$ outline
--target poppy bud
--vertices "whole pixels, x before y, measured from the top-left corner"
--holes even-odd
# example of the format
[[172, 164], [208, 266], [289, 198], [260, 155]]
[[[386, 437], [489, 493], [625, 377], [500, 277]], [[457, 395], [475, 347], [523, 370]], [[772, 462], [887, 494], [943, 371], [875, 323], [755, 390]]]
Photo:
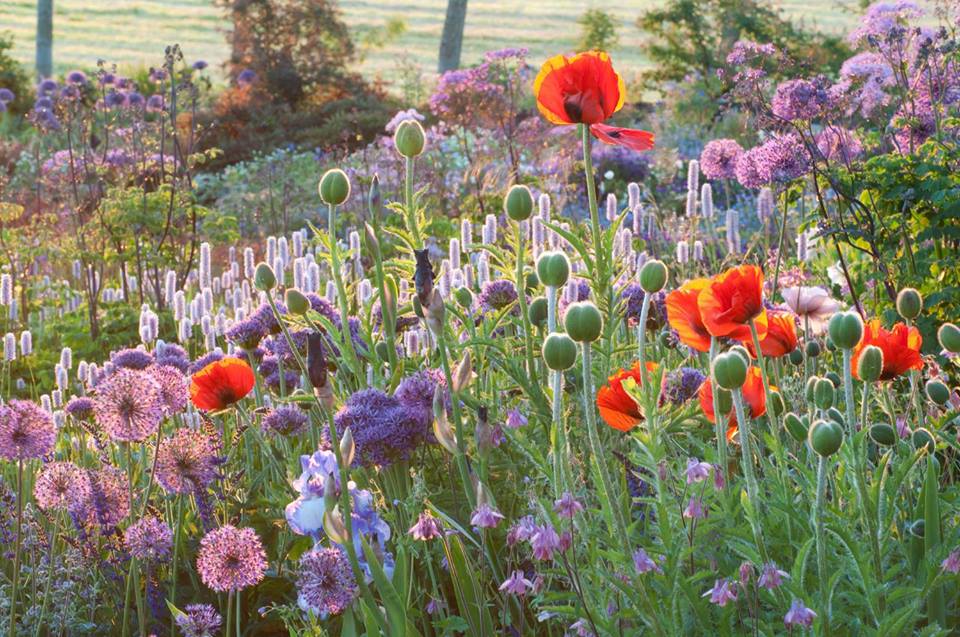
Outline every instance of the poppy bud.
[[321, 388], [327, 385], [327, 365], [323, 340], [323, 334], [313, 331], [308, 334], [307, 341], [307, 366], [309, 379], [312, 387], [316, 389]]
[[929, 399], [935, 403], [942, 406], [946, 404], [950, 397], [950, 390], [947, 385], [940, 381], [935, 379], [931, 379], [926, 382], [925, 387], [925, 391]]
[[730, 391], [722, 388], [717, 388], [717, 401], [721, 415], [729, 414], [733, 408], [732, 395]]
[[535, 290], [539, 285], [540, 281], [538, 276], [535, 271], [528, 271], [525, 276], [525, 292], [529, 293]]
[[371, 181], [370, 188], [368, 194], [368, 210], [372, 219], [379, 220], [382, 209], [382, 200], [379, 176], [375, 173]]
[[896, 300], [896, 306], [898, 314], [905, 319], [910, 320], [917, 318], [920, 314], [923, 308], [923, 299], [919, 292], [913, 288], [904, 288], [899, 293]]
[[857, 375], [859, 379], [865, 382], [875, 382], [879, 380], [882, 374], [884, 361], [883, 351], [878, 347], [873, 345], [869, 345], [863, 348], [857, 363]]
[[808, 431], [808, 427], [799, 416], [792, 412], [788, 412], [784, 418], [784, 425], [790, 435], [798, 442], [802, 442], [807, 439]]
[[834, 352], [837, 350], [837, 346], [828, 334], [825, 340], [825, 346], [828, 352]]
[[737, 354], [743, 359], [749, 367], [751, 361], [751, 357], [748, 350], [744, 346], [740, 345], [735, 345], [730, 348], [729, 353]]
[[835, 393], [835, 389], [832, 383], [827, 378], [820, 378], [815, 383], [813, 395], [814, 398], [813, 403], [819, 408], [825, 410], [830, 408], [833, 404]]
[[797, 366], [802, 365], [804, 361], [804, 356], [803, 352], [799, 347], [789, 353], [789, 359], [791, 363]]
[[884, 423], [878, 423], [871, 426], [869, 430], [869, 435], [871, 439], [879, 445], [888, 446], [894, 445], [897, 440], [897, 433], [891, 425]]
[[812, 340], [807, 342], [805, 348], [806, 354], [808, 358], [815, 358], [819, 356], [821, 352], [821, 347], [818, 341]]
[[806, 381], [805, 390], [804, 394], [806, 402], [810, 403], [814, 401], [814, 392], [817, 381], [821, 378], [817, 376], [812, 376]]
[[922, 539], [925, 534], [925, 519], [918, 519], [909, 524], [908, 522], [907, 526], [908, 530], [914, 537]]
[[345, 202], [348, 198], [350, 194], [350, 182], [345, 172], [339, 169], [329, 169], [322, 177], [319, 184], [318, 189], [321, 200], [325, 203], [331, 205], [339, 205]]
[[938, 331], [938, 339], [944, 350], [953, 353], [960, 353], [960, 328], [951, 323], [944, 323]]
[[639, 281], [642, 289], [648, 293], [656, 293], [663, 289], [667, 282], [668, 272], [666, 265], [660, 260], [653, 259], [646, 262], [641, 269], [639, 276]]
[[924, 449], [931, 454], [935, 452], [936, 446], [936, 441], [932, 433], [928, 430], [924, 428], [918, 428], [912, 433], [911, 441], [916, 450]]
[[843, 383], [842, 379], [837, 373], [833, 371], [826, 372], [825, 378], [830, 381], [835, 389], [839, 389]]
[[298, 290], [294, 288], [288, 288], [285, 294], [285, 303], [289, 312], [294, 315], [305, 315], [311, 308], [310, 303], [306, 296]]
[[509, 217], [515, 221], [522, 221], [526, 220], [531, 216], [534, 205], [534, 200], [531, 192], [527, 186], [519, 184], [514, 184], [508, 191], [503, 204], [504, 211]]
[[863, 332], [863, 322], [859, 314], [855, 312], [837, 312], [831, 318], [828, 324], [828, 330], [830, 338], [836, 347], [846, 350], [851, 350], [855, 348], [862, 338]]
[[731, 390], [741, 388], [746, 380], [747, 371], [748, 365], [740, 355], [732, 352], [728, 352], [719, 355], [714, 359], [712, 367], [713, 376], [720, 387]]
[[466, 287], [460, 287], [454, 292], [454, 296], [458, 304], [465, 309], [472, 308], [474, 299], [472, 292]]
[[770, 407], [775, 416], [780, 416], [785, 410], [785, 403], [783, 398], [779, 391], [771, 388], [770, 397], [771, 406]]
[[570, 269], [570, 264], [566, 254], [560, 251], [548, 251], [541, 254], [537, 261], [536, 267], [539, 278], [543, 285], [550, 287], [559, 288], [565, 285], [569, 277]]
[[528, 310], [528, 316], [531, 323], [535, 326], [539, 327], [543, 325], [547, 319], [548, 305], [546, 298], [541, 296], [533, 299], [530, 304]]
[[827, 418], [842, 425], [844, 424], [844, 417], [842, 413], [835, 407], [831, 407], [826, 410], [826, 414]]
[[843, 439], [843, 428], [838, 424], [832, 421], [826, 420], [818, 420], [810, 426], [808, 436], [808, 441], [812, 449], [821, 456], [827, 457], [835, 453], [841, 446]]
[[254, 275], [254, 286], [257, 290], [264, 291], [272, 290], [277, 284], [277, 280], [273, 270], [268, 264], [262, 262], [257, 265]]
[[414, 277], [414, 281], [417, 297], [421, 305], [425, 306], [429, 305], [434, 282], [434, 272], [429, 257], [428, 249], [425, 248], [420, 250], [414, 250], [416, 261], [416, 267]]
[[554, 332], [548, 335], [543, 344], [542, 349], [542, 355], [548, 368], [555, 371], [563, 371], [569, 369], [575, 364], [577, 355], [577, 350], [575, 342], [566, 334]]
[[416, 120], [403, 120], [397, 127], [394, 134], [394, 143], [397, 150], [403, 157], [412, 158], [418, 156], [423, 152], [425, 145], [425, 134], [422, 125]]
[[564, 319], [564, 324], [567, 334], [575, 341], [583, 343], [589, 343], [598, 339], [603, 329], [603, 320], [599, 309], [592, 303], [588, 301], [571, 303], [567, 308]]

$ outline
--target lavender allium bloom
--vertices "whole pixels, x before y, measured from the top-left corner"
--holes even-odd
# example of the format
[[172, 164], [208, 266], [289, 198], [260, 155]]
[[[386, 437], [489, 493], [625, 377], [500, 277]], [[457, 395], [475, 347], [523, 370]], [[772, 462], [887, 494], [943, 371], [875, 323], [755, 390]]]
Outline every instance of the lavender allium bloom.
[[15, 99], [15, 95], [10, 89], [6, 88], [0, 88], [0, 102], [7, 103], [12, 101]]
[[713, 467], [710, 463], [703, 462], [696, 458], [689, 458], [687, 463], [686, 476], [686, 482], [689, 485], [701, 482], [708, 478]]
[[644, 574], [653, 571], [663, 574], [663, 570], [648, 554], [643, 548], [638, 548], [633, 554], [633, 563], [636, 571], [640, 574]]
[[152, 515], [148, 515], [126, 528], [124, 535], [124, 543], [131, 556], [141, 560], [156, 562], [166, 559], [170, 554], [173, 542], [173, 533], [169, 526], [163, 521]]
[[139, 442], [156, 432], [164, 416], [165, 406], [161, 398], [160, 388], [156, 381], [147, 373], [122, 367], [98, 385], [94, 403], [94, 409], [97, 422], [113, 440], [127, 442]]
[[226, 357], [220, 350], [214, 350], [197, 359], [188, 366], [187, 372], [189, 375], [193, 375], [211, 363], [221, 360]]
[[190, 385], [190, 380], [176, 368], [168, 365], [155, 365], [148, 367], [146, 373], [155, 381], [157, 385], [160, 402], [167, 416], [177, 414], [184, 410], [190, 399], [189, 389]]
[[178, 429], [169, 437], [162, 441], [157, 452], [156, 467], [156, 480], [167, 492], [183, 494], [191, 493], [199, 489], [204, 489], [218, 478], [218, 468], [224, 460], [219, 456], [219, 443], [202, 431], [184, 427]]
[[139, 349], [124, 349], [111, 354], [111, 362], [118, 368], [125, 368], [135, 370], [142, 370], [154, 363], [154, 359], [149, 353]]
[[100, 526], [105, 529], [112, 529], [129, 514], [130, 510], [128, 479], [124, 471], [116, 467], [105, 465], [98, 470], [88, 472], [91, 490], [91, 495], [81, 517], [85, 519], [88, 524]]
[[784, 577], [789, 577], [788, 573], [778, 568], [775, 562], [768, 562], [763, 565], [760, 576], [758, 579], [758, 586], [772, 591], [782, 585], [782, 581]]
[[261, 426], [264, 432], [282, 436], [295, 435], [302, 433], [306, 427], [308, 418], [305, 412], [300, 408], [296, 406], [282, 406], [273, 410], [262, 419]]
[[425, 511], [420, 514], [416, 523], [408, 531], [409, 535], [416, 540], [424, 541], [428, 541], [442, 535], [442, 528], [439, 520], [428, 511]]
[[352, 602], [357, 594], [358, 588], [349, 562], [343, 550], [336, 548], [324, 548], [319, 545], [301, 556], [297, 582], [298, 596], [298, 606], [305, 612], [311, 612], [321, 617], [342, 613]]
[[803, 175], [809, 170], [809, 153], [797, 134], [787, 133], [773, 136], [760, 146], [753, 150], [757, 151], [757, 167], [765, 183], [775, 182], [782, 183], [790, 181]]
[[865, 117], [870, 117], [876, 109], [883, 107], [889, 102], [890, 97], [886, 90], [896, 85], [895, 75], [886, 58], [878, 52], [864, 51], [846, 60], [841, 67], [839, 74], [840, 79], [830, 90], [835, 100], [843, 100], [846, 104], [846, 115], [852, 115], [858, 111]]
[[796, 626], [806, 628], [810, 628], [818, 614], [806, 607], [802, 601], [798, 599], [793, 599], [790, 608], [784, 617], [784, 625], [789, 628]]
[[72, 462], [53, 462], [44, 465], [37, 477], [34, 487], [34, 494], [37, 505], [42, 511], [59, 510], [66, 510], [71, 513], [80, 512], [87, 504], [91, 494], [90, 480], [85, 472]]
[[183, 347], [177, 344], [167, 343], [161, 347], [157, 347], [154, 352], [155, 361], [157, 365], [174, 367], [186, 375], [190, 362], [189, 357]]
[[197, 559], [197, 570], [203, 583], [216, 592], [235, 592], [256, 584], [262, 580], [268, 565], [267, 558], [260, 539], [254, 530], [249, 528], [239, 529], [229, 524], [206, 534], [201, 541]]
[[822, 81], [811, 81], [803, 79], [791, 79], [778, 85], [772, 101], [772, 110], [774, 115], [788, 121], [803, 120], [811, 120], [822, 114], [829, 105], [829, 95]]
[[557, 499], [554, 504], [554, 511], [562, 518], [572, 519], [578, 512], [583, 510], [583, 505], [578, 501], [574, 497], [570, 492], [564, 492], [559, 500]]
[[42, 457], [53, 451], [56, 438], [55, 424], [51, 415], [33, 402], [13, 399], [6, 405], [0, 405], [0, 457], [9, 460], [19, 460]]
[[526, 578], [523, 570], [514, 570], [508, 578], [499, 586], [498, 590], [507, 593], [518, 596], [523, 596], [529, 591], [533, 589], [533, 583]]
[[690, 519], [702, 519], [706, 517], [706, 513], [703, 508], [701, 499], [693, 496], [691, 496], [687, 506], [682, 513], [683, 517]]
[[695, 396], [706, 377], [699, 369], [690, 367], [684, 367], [668, 372], [663, 376], [660, 399], [661, 403], [668, 402], [674, 405], [682, 405]]
[[850, 163], [859, 157], [863, 151], [862, 144], [853, 132], [844, 128], [836, 126], [828, 126], [816, 135], [816, 142], [818, 150], [827, 160], [840, 162], [844, 164]]
[[761, 147], [756, 147], [744, 152], [736, 161], [735, 174], [737, 180], [743, 187], [751, 189], [759, 188], [769, 183], [769, 179], [765, 177], [764, 173], [761, 169]]
[[65, 408], [66, 412], [76, 419], [80, 420], [84, 420], [93, 416], [94, 412], [94, 405], [93, 400], [87, 397], [79, 396], [71, 399], [67, 404]]
[[403, 404], [397, 398], [389, 396], [377, 389], [365, 389], [353, 394], [335, 416], [336, 427], [341, 434], [348, 426], [352, 430], [356, 447], [355, 463], [363, 467], [384, 466], [406, 460], [415, 449], [426, 440], [428, 431], [423, 419], [423, 410]]
[[[626, 285], [621, 293], [621, 298], [624, 305], [624, 318], [628, 320], [639, 321], [642, 310], [642, 304], [645, 293], [639, 283], [634, 282]], [[659, 292], [652, 295], [648, 317], [648, 327], [655, 327], [664, 323], [666, 319], [665, 293]]]
[[744, 152], [743, 148], [734, 139], [718, 139], [707, 142], [700, 156], [700, 169], [708, 179], [728, 179], [736, 177], [736, 165], [739, 158]]
[[473, 512], [470, 520], [472, 525], [479, 528], [493, 528], [497, 526], [500, 521], [504, 519], [503, 515], [485, 503], [479, 505]]
[[544, 561], [552, 559], [554, 552], [560, 549], [560, 538], [551, 523], [547, 522], [542, 526], [538, 526], [530, 541], [533, 554], [535, 559]]
[[960, 573], [960, 549], [955, 549], [941, 562], [941, 567], [944, 572], [948, 572], [954, 574]]
[[736, 601], [737, 597], [737, 591], [733, 582], [728, 578], [716, 580], [714, 587], [702, 595], [702, 597], [710, 597], [710, 602], [722, 607], [731, 601]]
[[528, 419], [517, 409], [515, 408], [508, 411], [505, 426], [511, 429], [518, 429], [528, 425]]
[[482, 288], [480, 293], [477, 298], [478, 305], [485, 311], [498, 311], [504, 309], [518, 299], [516, 287], [513, 282], [505, 279], [499, 279], [485, 283]]
[[210, 604], [189, 604], [184, 609], [184, 614], [175, 617], [176, 624], [185, 637], [215, 637], [222, 622], [222, 618]]
[[269, 332], [267, 327], [260, 319], [257, 314], [255, 314], [241, 321], [237, 321], [226, 330], [224, 335], [228, 341], [245, 350], [252, 350], [256, 348], [260, 342]]

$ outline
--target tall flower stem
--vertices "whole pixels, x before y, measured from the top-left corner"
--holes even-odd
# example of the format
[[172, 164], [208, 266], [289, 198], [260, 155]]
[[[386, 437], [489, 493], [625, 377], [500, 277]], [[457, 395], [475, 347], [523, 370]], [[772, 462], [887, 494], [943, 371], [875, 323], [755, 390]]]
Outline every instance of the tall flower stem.
[[856, 433], [856, 407], [854, 397], [852, 374], [852, 350], [843, 348], [842, 354], [845, 413], [845, 418], [847, 422], [848, 433], [852, 438]]
[[23, 459], [19, 457], [17, 468], [17, 507], [16, 530], [10, 604], [10, 612], [9, 633], [10, 637], [16, 637], [17, 604], [19, 589], [19, 575], [21, 558], [23, 505]]
[[642, 390], [645, 395], [652, 391], [646, 366], [646, 338], [647, 324], [652, 294], [645, 291], [641, 307], [638, 329], [638, 354], [642, 384]]
[[771, 300], [775, 297], [778, 287], [778, 283], [780, 268], [782, 260], [783, 248], [785, 236], [785, 232], [787, 225], [787, 214], [788, 210], [787, 201], [787, 191], [782, 192], [782, 206], [783, 210], [781, 218], [777, 254], [775, 265], [774, 275], [772, 287]]
[[[722, 475], [726, 478], [727, 468], [727, 449], [726, 432], [724, 426], [724, 420], [720, 412], [720, 404], [719, 387], [715, 378], [711, 378], [712, 388], [712, 399], [715, 424], [715, 433], [717, 440], [717, 449], [719, 470], [722, 471]], [[711, 336], [711, 341], [709, 354], [711, 375], [713, 367], [712, 364], [718, 353], [719, 347], [719, 343], [716, 337]]]
[[[553, 458], [554, 489], [557, 499], [566, 489], [567, 461], [566, 427], [563, 417], [563, 402], [562, 391], [563, 379], [562, 372], [558, 370], [550, 370], [550, 383], [552, 394], [552, 421], [555, 428]], [[556, 330], [557, 316], [557, 303], [558, 289], [554, 286], [546, 286], [547, 306], [547, 327], [548, 333], [552, 333]]]
[[421, 249], [423, 244], [418, 225], [416, 211], [414, 207], [414, 194], [413, 190], [414, 172], [414, 165], [415, 161], [414, 157], [405, 157], [405, 176], [404, 185], [405, 207], [408, 228], [412, 236], [415, 249]]
[[[176, 598], [179, 557], [183, 540], [184, 512], [184, 499], [181, 494], [177, 494], [176, 499], [176, 521], [172, 560], [170, 571], [170, 590], [169, 597], [170, 603], [176, 605]], [[175, 637], [175, 627], [171, 623], [170, 637]]]
[[466, 458], [466, 449], [458, 396], [453, 387], [453, 382], [448, 355], [445, 331], [442, 327], [438, 331], [437, 338], [440, 350], [440, 358], [445, 380], [451, 399], [451, 407], [453, 414], [454, 425], [457, 441], [457, 452], [455, 459], [460, 475], [467, 502], [469, 503], [471, 508], [476, 504], [476, 495], [469, 474]]
[[50, 551], [48, 558], [48, 568], [40, 614], [34, 637], [40, 637], [43, 628], [49, 601], [57, 555], [57, 546], [61, 525], [61, 512], [57, 511], [54, 516], [53, 523], [53, 531], [51, 536]]
[[764, 388], [767, 411], [771, 432], [779, 444], [780, 437], [779, 430], [777, 426], [777, 419], [774, 411], [768, 373], [766, 367], [766, 360], [760, 348], [760, 342], [756, 325], [755, 320], [751, 319], [750, 324], [750, 329], [753, 343], [756, 354], [758, 367], [760, 368], [762, 383]]
[[746, 411], [741, 388], [737, 388], [731, 391], [738, 424], [743, 458], [742, 462], [748, 498], [750, 506], [749, 518], [759, 552], [766, 559], [766, 551], [761, 529], [758, 518], [759, 512], [759, 489], [754, 470], [753, 461], [753, 452], [751, 434], [751, 420]]
[[827, 477], [826, 472], [827, 457], [819, 456], [817, 472], [817, 489], [815, 509], [815, 537], [819, 580], [821, 592], [822, 618], [823, 635], [827, 637], [831, 634], [830, 627], [829, 586], [829, 578], [827, 573], [825, 528], [824, 515]]
[[[124, 599], [124, 605], [122, 617], [122, 634], [125, 637], [129, 634], [129, 618], [133, 589], [133, 581], [136, 570], [136, 559], [130, 555], [130, 562], [127, 574]], [[133, 479], [132, 445], [128, 442], [124, 445], [127, 469], [129, 506], [129, 511], [132, 513], [134, 509], [133, 502], [133, 489], [134, 491]]]
[[[596, 189], [593, 173], [591, 150], [591, 138], [589, 128], [586, 124], [579, 124], [582, 144], [585, 177], [591, 226], [592, 237], [594, 248], [595, 267], [598, 274], [603, 275], [605, 269], [603, 265], [605, 261], [601, 248], [601, 231]], [[597, 281], [601, 289], [605, 289], [608, 281], [602, 278]]]
[[532, 329], [528, 311], [528, 307], [525, 290], [526, 282], [523, 271], [524, 257], [524, 229], [518, 222], [517, 228], [516, 275], [517, 298], [521, 314], [521, 321], [524, 332], [524, 346], [528, 377], [532, 386], [538, 386], [538, 380], [533, 355]]
[[[337, 294], [337, 300], [341, 322], [340, 329], [345, 351], [351, 367], [357, 376], [361, 374], [353, 344], [350, 331], [348, 301], [346, 289], [343, 279], [336, 236], [336, 207], [333, 203], [328, 205], [328, 234], [331, 263], [331, 274], [335, 283]], [[297, 353], [299, 352], [291, 341], [291, 348]], [[278, 316], [278, 320], [283, 327], [283, 321]], [[285, 335], [289, 341], [289, 334], [285, 331]], [[271, 304], [276, 314], [275, 304]]]

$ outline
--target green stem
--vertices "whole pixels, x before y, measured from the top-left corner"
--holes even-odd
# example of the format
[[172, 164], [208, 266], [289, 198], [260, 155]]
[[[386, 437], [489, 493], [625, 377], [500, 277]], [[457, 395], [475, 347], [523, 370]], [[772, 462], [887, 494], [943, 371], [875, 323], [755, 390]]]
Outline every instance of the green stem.
[[821, 613], [823, 632], [824, 637], [828, 637], [831, 633], [830, 626], [830, 609], [829, 580], [827, 572], [826, 553], [825, 523], [824, 516], [826, 489], [826, 469], [827, 457], [819, 456], [817, 472], [817, 487], [815, 511], [815, 537], [819, 578], [821, 593]]
[[849, 434], [852, 438], [856, 433], [856, 408], [854, 400], [852, 373], [852, 350], [848, 349], [842, 349], [843, 367], [844, 398], [845, 402], [845, 415]]
[[[726, 431], [724, 426], [725, 420], [721, 414], [719, 390], [720, 390], [715, 377], [711, 378], [712, 388], [712, 398], [715, 426], [715, 433], [717, 440], [717, 449], [719, 470], [722, 471], [722, 475], [726, 482], [728, 469]], [[709, 354], [711, 371], [713, 361], [719, 352], [719, 340], [715, 337], [711, 336], [711, 341]]]
[[19, 457], [17, 471], [17, 508], [16, 531], [12, 580], [10, 611], [9, 633], [10, 637], [16, 637], [17, 602], [19, 589], [19, 575], [21, 559], [23, 504], [23, 459]]
[[528, 310], [525, 288], [525, 278], [523, 273], [524, 251], [524, 238], [522, 229], [518, 222], [517, 229], [516, 276], [517, 295], [521, 314], [521, 321], [524, 332], [524, 339], [525, 355], [528, 377], [532, 385], [537, 386], [538, 382], [533, 354], [532, 330]]
[[638, 351], [642, 384], [642, 390], [645, 396], [652, 391], [646, 366], [646, 354], [645, 350], [646, 342], [646, 329], [652, 295], [644, 290], [644, 295], [642, 303], [637, 335], [638, 339]]
[[39, 637], [44, 627], [44, 622], [51, 592], [53, 575], [57, 561], [57, 543], [59, 539], [61, 512], [57, 511], [54, 516], [54, 524], [51, 539], [51, 545], [50, 554], [48, 557], [48, 569], [39, 621], [38, 621], [35, 633], [35, 637]]
[[451, 407], [453, 414], [454, 425], [457, 441], [457, 452], [455, 459], [460, 475], [462, 484], [467, 501], [472, 509], [476, 503], [476, 494], [469, 476], [469, 471], [466, 460], [466, 448], [461, 416], [458, 392], [454, 391], [453, 382], [448, 355], [445, 330], [442, 326], [438, 331], [437, 338], [440, 351], [440, 358], [446, 384], [451, 397]]
[[782, 195], [782, 206], [783, 210], [780, 227], [778, 246], [771, 296], [771, 300], [775, 298], [778, 287], [779, 272], [782, 260], [783, 248], [785, 235], [785, 231], [787, 226], [787, 213], [788, 209], [787, 202], [787, 193], [785, 190]]
[[408, 228], [413, 238], [415, 249], [422, 249], [423, 243], [420, 234], [416, 211], [414, 208], [413, 184], [414, 170], [414, 157], [405, 157], [405, 179], [404, 184], [405, 206]]
[[738, 422], [742, 452], [742, 462], [748, 497], [751, 509], [749, 517], [759, 552], [766, 560], [766, 551], [762, 533], [758, 518], [760, 510], [759, 488], [754, 471], [751, 426], [751, 420], [746, 411], [741, 388], [737, 388], [731, 391]]
[[[337, 299], [341, 321], [340, 331], [345, 351], [351, 367], [358, 378], [363, 374], [359, 368], [356, 353], [354, 349], [349, 326], [349, 313], [347, 292], [343, 280], [336, 235], [336, 205], [330, 204], [328, 208], [329, 218], [328, 236], [330, 244], [331, 270], [337, 292]], [[307, 369], [300, 360], [299, 352], [292, 342], [281, 318], [278, 313], [278, 320], [283, 329], [292, 349], [297, 355], [298, 361], [303, 369]], [[271, 302], [273, 308], [276, 314], [276, 306]]]
[[[170, 588], [169, 601], [176, 606], [176, 597], [179, 555], [180, 555], [183, 538], [183, 534], [184, 520], [183, 521], [184, 509], [183, 496], [179, 494], [176, 497], [177, 501], [176, 508], [176, 519], [175, 534], [173, 548], [173, 553], [170, 572]], [[171, 624], [170, 636], [175, 637], [175, 626]]]

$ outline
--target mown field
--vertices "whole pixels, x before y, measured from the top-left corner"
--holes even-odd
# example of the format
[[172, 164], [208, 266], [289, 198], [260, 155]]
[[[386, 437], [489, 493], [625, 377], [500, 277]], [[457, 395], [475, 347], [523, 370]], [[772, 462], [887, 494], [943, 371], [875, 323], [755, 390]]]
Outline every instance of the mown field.
[[[101, 57], [124, 66], [148, 65], [157, 61], [165, 45], [177, 41], [190, 59], [204, 59], [216, 67], [227, 53], [222, 30], [227, 26], [219, 10], [208, 0], [55, 0], [55, 64], [58, 72], [77, 67], [92, 68]], [[579, 30], [576, 20], [589, 5], [604, 8], [622, 20], [619, 48], [614, 52], [621, 68], [637, 68], [645, 64], [640, 49], [643, 35], [633, 23], [651, 0], [624, 0], [613, 5], [579, 0], [529, 0], [521, 4], [502, 0], [470, 0], [464, 46], [464, 59], [468, 63], [479, 59], [484, 51], [509, 46], [527, 46], [534, 61], [574, 46]], [[418, 64], [426, 74], [433, 71], [446, 4], [445, 0], [349, 0], [340, 3], [348, 23], [360, 39], [372, 30], [383, 28], [391, 19], [399, 18], [405, 25], [405, 32], [384, 48], [364, 51], [363, 71], [390, 80], [401, 60]], [[846, 29], [854, 20], [853, 1], [821, 0], [786, 0], [779, 3], [786, 14], [826, 30]], [[0, 5], [0, 31], [11, 31], [15, 39], [14, 56], [32, 66], [36, 2], [32, 0], [1, 0]]]

